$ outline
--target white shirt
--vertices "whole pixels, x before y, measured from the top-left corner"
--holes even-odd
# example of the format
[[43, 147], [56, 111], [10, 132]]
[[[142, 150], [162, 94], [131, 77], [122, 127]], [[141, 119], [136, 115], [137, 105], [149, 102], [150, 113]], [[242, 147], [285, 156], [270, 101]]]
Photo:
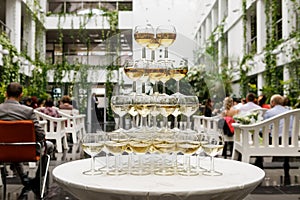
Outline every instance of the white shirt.
[[247, 103], [243, 105], [239, 108], [240, 112], [245, 112], [249, 111], [253, 109], [255, 109], [262, 108], [260, 106], [252, 102], [247, 102]]

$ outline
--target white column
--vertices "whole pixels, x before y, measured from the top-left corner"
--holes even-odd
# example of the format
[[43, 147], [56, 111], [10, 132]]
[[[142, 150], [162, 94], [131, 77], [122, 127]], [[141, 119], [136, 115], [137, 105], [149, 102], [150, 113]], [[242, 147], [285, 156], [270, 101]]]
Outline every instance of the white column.
[[262, 73], [261, 73], [257, 75], [257, 95], [261, 95], [262, 93], [261, 89], [263, 88], [264, 84], [264, 78]]
[[21, 47], [21, 1], [19, 0], [8, 0], [10, 1], [6, 1], [6, 23], [9, 28], [11, 28], [12, 32], [11, 33], [11, 38], [10, 38], [13, 45], [16, 47], [17, 51], [21, 52], [20, 51]]
[[[283, 81], [285, 82], [289, 80], [290, 79], [290, 75], [287, 65], [285, 65], [283, 69]], [[288, 84], [285, 88], [284, 86], [284, 95], [288, 95], [288, 88], [289, 90], [288, 86]]]
[[257, 0], [256, 12], [257, 14], [257, 53], [261, 53], [266, 44], [266, 27], [265, 23], [266, 23], [265, 9], [265, 5], [264, 0]]
[[282, 35], [283, 39], [287, 39], [289, 36], [291, 32], [292, 32], [296, 25], [296, 16], [294, 12], [292, 11], [296, 8], [293, 8], [294, 4], [290, 1], [292, 0], [282, 0]]
[[34, 61], [35, 57], [35, 42], [36, 42], [35, 38], [35, 34], [36, 26], [35, 22], [32, 17], [30, 13], [26, 12], [25, 11], [24, 16], [23, 37], [24, 42], [27, 46], [27, 52], [28, 56], [30, 56]]

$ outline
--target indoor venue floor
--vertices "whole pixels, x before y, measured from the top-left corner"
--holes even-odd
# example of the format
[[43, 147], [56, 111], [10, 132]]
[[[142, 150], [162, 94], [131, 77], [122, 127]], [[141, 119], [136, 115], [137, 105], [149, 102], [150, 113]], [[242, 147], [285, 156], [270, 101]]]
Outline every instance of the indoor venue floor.
[[[291, 159], [290, 165], [291, 165], [290, 175], [291, 185], [284, 185], [283, 181], [284, 179], [283, 175], [282, 162], [280, 159], [265, 158], [265, 163], [264, 164], [265, 168], [266, 176], [264, 180], [261, 185], [257, 187], [254, 191], [245, 198], [247, 200], [270, 200], [268, 199], [277, 200], [300, 200], [300, 186], [299, 182], [300, 172], [300, 161], [295, 158]], [[50, 173], [55, 167], [63, 163], [83, 158], [84, 156], [82, 151], [80, 145], [76, 144], [75, 145], [69, 144], [69, 149], [62, 153], [55, 153], [55, 156], [51, 159], [50, 166]], [[47, 200], [61, 200], [65, 199], [72, 200], [77, 200], [73, 196], [59, 187], [57, 183], [53, 181], [51, 173], [50, 174], [50, 186], [47, 194], [45, 198]], [[8, 187], [7, 196], [7, 200], [16, 200], [23, 186], [21, 184], [18, 177], [14, 177], [12, 178], [8, 178], [8, 182], [7, 189]], [[35, 169], [26, 165], [29, 170], [29, 176], [34, 176]], [[35, 199], [34, 194], [30, 191], [28, 200], [31, 200]]]

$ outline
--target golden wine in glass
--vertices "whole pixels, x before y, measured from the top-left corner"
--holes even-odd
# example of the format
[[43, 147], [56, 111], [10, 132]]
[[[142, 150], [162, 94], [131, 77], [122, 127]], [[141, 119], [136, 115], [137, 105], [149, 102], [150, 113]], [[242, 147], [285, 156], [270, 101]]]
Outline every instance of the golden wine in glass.
[[160, 25], [162, 26], [158, 26], [156, 30], [156, 37], [161, 45], [165, 47], [165, 58], [168, 58], [168, 47], [171, 46], [174, 42], [176, 38], [176, 30], [174, 26], [170, 25]]
[[134, 28], [134, 38], [137, 43], [143, 47], [142, 50], [142, 59], [146, 59], [146, 48], [147, 46], [155, 36], [153, 27], [149, 24], [145, 25], [147, 26], [139, 25]]

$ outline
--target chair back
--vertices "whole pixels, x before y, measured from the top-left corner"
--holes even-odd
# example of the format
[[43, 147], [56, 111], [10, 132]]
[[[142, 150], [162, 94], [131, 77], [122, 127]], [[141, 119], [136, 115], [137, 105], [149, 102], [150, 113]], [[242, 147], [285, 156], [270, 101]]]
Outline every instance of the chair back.
[[40, 158], [37, 155], [36, 150], [37, 146], [34, 125], [33, 121], [29, 120], [7, 121], [2, 121], [1, 119], [0, 124], [0, 162], [23, 162], [36, 161]]

